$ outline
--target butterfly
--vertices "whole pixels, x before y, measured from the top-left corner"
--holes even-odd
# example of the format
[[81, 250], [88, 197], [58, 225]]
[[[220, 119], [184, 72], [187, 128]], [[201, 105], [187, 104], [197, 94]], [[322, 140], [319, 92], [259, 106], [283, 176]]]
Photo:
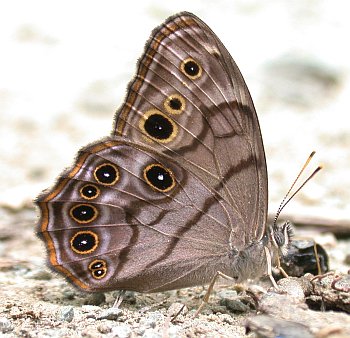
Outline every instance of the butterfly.
[[136, 75], [129, 85], [125, 101], [116, 113], [112, 135], [89, 145], [79, 151], [73, 166], [61, 174], [53, 188], [41, 194], [36, 201], [41, 214], [38, 226], [38, 234], [46, 245], [49, 266], [60, 273], [80, 289], [92, 292], [116, 290], [131, 290], [141, 292], [154, 292], [208, 284], [220, 274], [239, 281], [257, 277], [270, 272], [278, 254], [288, 243], [291, 232], [288, 224], [267, 227], [268, 184], [265, 154], [258, 119], [249, 91], [237, 66], [222, 42], [206, 24], [193, 14], [183, 12], [169, 18], [153, 32], [138, 63]]

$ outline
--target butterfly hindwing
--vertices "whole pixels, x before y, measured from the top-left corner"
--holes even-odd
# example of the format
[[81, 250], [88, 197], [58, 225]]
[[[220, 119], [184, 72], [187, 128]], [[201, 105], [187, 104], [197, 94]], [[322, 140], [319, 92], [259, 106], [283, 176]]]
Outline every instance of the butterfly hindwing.
[[[214, 270], [226, 260], [229, 244], [231, 215], [225, 202], [220, 200], [199, 180], [167, 157], [155, 152], [150, 148], [119, 138], [110, 138], [81, 150], [74, 166], [62, 176], [53, 190], [39, 198], [39, 205], [42, 211], [40, 235], [46, 238], [50, 263], [63, 272], [78, 286], [91, 291], [97, 290], [130, 289], [141, 291], [168, 289], [174, 282], [178, 288], [208, 282], [212, 276], [198, 273], [198, 269]], [[93, 270], [94, 261], [96, 266]]]

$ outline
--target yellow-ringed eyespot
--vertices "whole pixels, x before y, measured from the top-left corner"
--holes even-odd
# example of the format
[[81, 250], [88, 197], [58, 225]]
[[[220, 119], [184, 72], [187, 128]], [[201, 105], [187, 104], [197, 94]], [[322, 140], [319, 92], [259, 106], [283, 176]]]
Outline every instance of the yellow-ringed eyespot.
[[165, 143], [169, 142], [173, 140], [177, 134], [178, 130], [177, 126], [174, 121], [159, 110], [153, 109], [155, 110], [150, 110], [145, 113], [142, 117], [139, 124], [140, 129], [149, 137], [154, 140], [160, 142]]
[[114, 164], [108, 163], [104, 163], [100, 165], [94, 170], [94, 177], [97, 182], [103, 185], [109, 186], [115, 184], [119, 179], [119, 172], [118, 168]]
[[99, 240], [98, 236], [95, 232], [88, 230], [86, 231], [79, 231], [71, 238], [70, 243], [71, 247], [73, 251], [79, 254], [87, 254], [91, 253], [96, 250], [97, 246], [98, 248]]
[[144, 178], [148, 185], [149, 185], [154, 189], [161, 192], [167, 192], [171, 190], [175, 185], [175, 179], [174, 175], [171, 170], [167, 168], [160, 164], [150, 164], [144, 168], [143, 172]]
[[96, 259], [89, 264], [89, 267], [88, 267], [91, 272], [91, 275], [96, 279], [101, 279], [105, 277], [107, 273], [107, 264], [104, 260], [98, 259]]
[[95, 185], [91, 184], [85, 184], [79, 191], [81, 197], [87, 200], [91, 200], [94, 199], [98, 197], [100, 193], [100, 189]]
[[88, 204], [80, 204], [76, 205], [71, 208], [69, 213], [73, 220], [81, 224], [84, 224], [89, 223], [96, 219], [98, 215], [98, 211], [96, 207], [92, 205]]
[[177, 94], [173, 94], [168, 97], [167, 98], [164, 103], [164, 106], [167, 112], [171, 114], [179, 114], [183, 112], [185, 110], [186, 104], [185, 100], [181, 95]]
[[181, 71], [189, 78], [193, 80], [197, 79], [198, 78], [202, 75], [202, 68], [199, 63], [192, 58], [188, 58], [183, 61], [182, 62], [180, 66]]

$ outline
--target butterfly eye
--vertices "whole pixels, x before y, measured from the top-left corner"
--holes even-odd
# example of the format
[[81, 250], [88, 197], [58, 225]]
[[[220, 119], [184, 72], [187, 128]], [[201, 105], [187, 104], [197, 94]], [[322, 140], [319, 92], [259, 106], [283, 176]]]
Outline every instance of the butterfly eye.
[[185, 109], [185, 101], [183, 97], [177, 94], [174, 94], [170, 96], [165, 100], [164, 105], [165, 109], [171, 114], [178, 114], [182, 113]]
[[89, 265], [89, 267], [88, 267], [91, 272], [92, 276], [96, 279], [102, 279], [107, 273], [107, 265], [105, 261], [103, 260], [93, 260]]
[[143, 132], [147, 134], [150, 138], [159, 142], [165, 143], [169, 142], [174, 139], [177, 134], [177, 127], [175, 123], [171, 119], [161, 112], [157, 110], [151, 110], [146, 112], [140, 122], [140, 127]]
[[90, 184], [85, 184], [80, 190], [80, 196], [85, 199], [90, 200], [97, 198], [99, 196], [100, 192], [99, 188], [97, 186]]
[[71, 247], [73, 251], [79, 254], [88, 254], [94, 251], [97, 247], [99, 242], [97, 234], [91, 231], [79, 231], [71, 238], [70, 243]]
[[96, 207], [93, 206], [88, 204], [80, 204], [75, 206], [70, 209], [70, 215], [73, 219], [75, 221], [81, 224], [84, 224], [89, 223], [96, 219], [98, 215], [98, 211], [97, 211]]
[[94, 172], [94, 176], [97, 182], [104, 185], [112, 185], [116, 183], [119, 179], [119, 173], [118, 168], [114, 165], [109, 163], [105, 163], [100, 165], [96, 168]]
[[202, 68], [194, 59], [190, 58], [188, 58], [182, 62], [180, 68], [183, 73], [188, 77], [193, 80], [199, 78], [202, 74]]
[[158, 191], [165, 192], [166, 192], [172, 189], [175, 185], [175, 179], [173, 174], [172, 171], [159, 164], [149, 164], [144, 170], [144, 177], [147, 183], [153, 188]]

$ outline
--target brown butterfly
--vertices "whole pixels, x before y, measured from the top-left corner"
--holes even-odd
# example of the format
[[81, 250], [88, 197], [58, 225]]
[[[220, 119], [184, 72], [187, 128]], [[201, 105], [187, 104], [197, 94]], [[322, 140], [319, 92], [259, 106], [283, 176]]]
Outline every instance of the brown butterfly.
[[289, 241], [290, 233], [289, 225], [267, 227], [268, 183], [264, 149], [257, 117], [249, 91], [237, 66], [220, 40], [207, 25], [193, 14], [183, 12], [171, 17], [154, 30], [138, 63], [136, 76], [129, 85], [126, 100], [116, 114], [113, 134], [80, 150], [74, 166], [62, 174], [53, 188], [39, 196], [36, 202], [40, 208], [39, 234], [47, 246], [49, 265], [78, 287], [86, 291], [131, 290], [142, 292], [151, 292], [175, 289], [211, 283], [219, 275], [225, 275], [237, 281], [258, 277], [271, 271], [271, 264]]

